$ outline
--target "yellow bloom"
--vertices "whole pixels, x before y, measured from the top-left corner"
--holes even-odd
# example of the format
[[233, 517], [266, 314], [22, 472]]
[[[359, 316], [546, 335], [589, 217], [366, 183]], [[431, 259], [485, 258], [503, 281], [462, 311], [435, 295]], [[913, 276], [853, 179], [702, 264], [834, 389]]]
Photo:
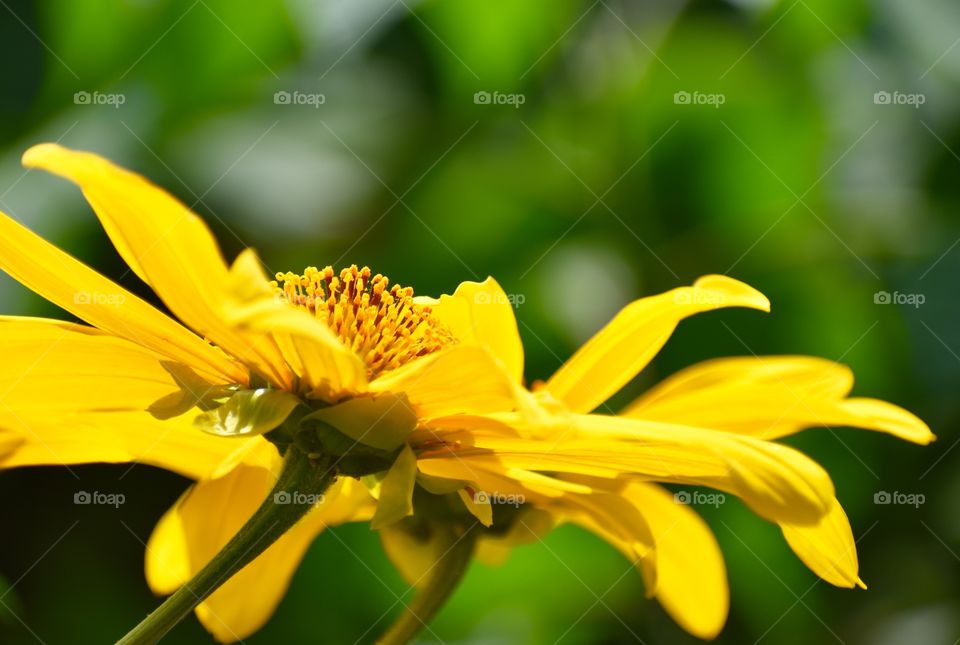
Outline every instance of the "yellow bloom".
[[[679, 372], [616, 415], [594, 413], [649, 362], [684, 317], [720, 307], [770, 308], [766, 298], [743, 283], [718, 275], [629, 305], [539, 388], [523, 387], [523, 353], [510, 301], [494, 280], [463, 283], [451, 297], [419, 298], [356, 266], [337, 274], [328, 269], [265, 276], [254, 253], [247, 249], [228, 267], [203, 221], [163, 190], [97, 156], [46, 144], [28, 150], [23, 163], [63, 176], [79, 185], [120, 255], [181, 322], [166, 315], [0, 214], [0, 269], [91, 326], [34, 318], [0, 317], [5, 360], [0, 369], [0, 467], [98, 462], [141, 462], [172, 470], [197, 481], [161, 520], [147, 546], [147, 581], [156, 593], [173, 593], [210, 560], [265, 500], [282, 461], [277, 446], [262, 435], [295, 417], [319, 439], [318, 450], [334, 452], [341, 477], [305, 518], [197, 608], [198, 619], [222, 642], [242, 640], [269, 619], [309, 544], [326, 525], [369, 520], [403, 574], [416, 584], [441, 555], [427, 533], [410, 528], [444, 522], [446, 516], [422, 500], [447, 500], [451, 522], [477, 518], [480, 555], [495, 560], [514, 544], [532, 540], [558, 523], [573, 522], [594, 531], [639, 565], [648, 588], [685, 629], [708, 638], [721, 629], [728, 607], [726, 573], [716, 542], [700, 518], [654, 482], [704, 485], [737, 495], [757, 514], [780, 525], [790, 546], [813, 571], [836, 586], [860, 585], [851, 530], [826, 473], [804, 455], [770, 440], [814, 425], [846, 425], [882, 431], [923, 444], [934, 438], [921, 420], [889, 403], [848, 397], [853, 382], [849, 370], [828, 361], [804, 357], [740, 358], [713, 361]], [[504, 497], [523, 504], [514, 512], [497, 502]]]
[[[591, 530], [612, 544], [640, 568], [648, 590], [686, 631], [706, 639], [716, 637], [725, 622], [729, 602], [725, 568], [717, 543], [702, 518], [653, 481], [707, 486], [738, 496], [758, 515], [779, 525], [790, 547], [811, 570], [827, 581], [841, 587], [861, 586], [853, 534], [826, 472], [807, 457], [789, 447], [769, 441], [814, 426], [849, 426], [885, 432], [922, 445], [935, 439], [926, 424], [902, 408], [875, 399], [848, 398], [854, 381], [850, 369], [829, 360], [801, 356], [752, 357], [711, 360], [681, 371], [647, 392], [618, 415], [594, 412], [648, 364], [684, 317], [721, 307], [746, 307], [769, 311], [769, 302], [762, 294], [740, 282], [721, 276], [705, 276], [692, 285], [633, 302], [619, 313], [534, 392], [519, 396], [519, 410], [474, 418], [430, 421], [411, 436], [413, 444], [422, 441], [418, 465], [421, 474], [471, 481], [479, 490], [522, 496], [534, 510], [504, 537], [482, 537], [480, 556], [500, 562], [513, 544], [532, 541], [558, 523], [572, 522]], [[491, 279], [484, 286], [466, 283], [451, 297], [445, 295], [434, 307], [439, 316], [445, 307], [459, 310], [463, 321], [473, 320], [475, 342], [485, 345], [517, 380], [522, 367], [522, 353], [506, 296]], [[488, 308], [472, 305], [480, 288], [489, 290], [479, 301], [504, 303], [496, 323]]]

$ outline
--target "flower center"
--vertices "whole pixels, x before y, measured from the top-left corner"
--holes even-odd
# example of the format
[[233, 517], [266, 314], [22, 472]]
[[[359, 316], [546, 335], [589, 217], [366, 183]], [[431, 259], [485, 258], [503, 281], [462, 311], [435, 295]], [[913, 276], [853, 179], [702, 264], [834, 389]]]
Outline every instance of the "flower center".
[[431, 315], [430, 306], [414, 303], [412, 287], [390, 286], [388, 278], [380, 274], [372, 275], [368, 267], [359, 269], [354, 265], [337, 273], [329, 266], [322, 269], [307, 267], [302, 275], [289, 272], [276, 274], [275, 287], [279, 296], [298, 308], [312, 313], [338, 335], [342, 342], [360, 356], [367, 366], [370, 379], [414, 359], [439, 350], [455, 341], [449, 330]]

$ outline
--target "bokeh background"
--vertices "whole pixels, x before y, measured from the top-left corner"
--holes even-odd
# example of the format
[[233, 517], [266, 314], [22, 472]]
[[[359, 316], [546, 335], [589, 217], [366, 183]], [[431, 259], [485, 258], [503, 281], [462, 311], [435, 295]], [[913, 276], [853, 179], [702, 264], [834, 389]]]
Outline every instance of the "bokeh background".
[[[629, 300], [687, 283], [706, 273], [726, 273], [757, 286], [773, 300], [774, 312], [720, 311], [685, 321], [659, 357], [618, 400], [624, 403], [654, 381], [698, 360], [725, 355], [807, 353], [849, 363], [858, 375], [857, 393], [887, 398], [922, 415], [941, 439], [926, 449], [860, 431], [813, 430], [791, 441], [829, 468], [858, 537], [865, 592], [830, 588], [793, 557], [777, 531], [733, 501], [703, 510], [725, 550], [733, 607], [720, 643], [955, 643], [960, 636], [960, 461], [957, 392], [960, 388], [960, 218], [960, 6], [950, 0], [629, 1], [625, 0], [263, 0], [252, 4], [225, 0], [0, 0], [0, 208], [139, 294], [146, 291], [125, 269], [74, 186], [19, 166], [19, 154], [33, 142], [54, 141], [97, 151], [145, 174], [190, 204], [213, 226], [228, 256], [253, 245], [272, 270], [363, 263], [427, 294], [450, 292], [459, 281], [494, 275], [515, 298], [530, 380], [547, 377], [572, 350]], [[156, 604], [142, 577], [143, 546], [155, 522], [189, 482], [147, 466], [85, 466], [0, 472], [0, 641], [7, 643], [111, 643]], [[521, 548], [498, 570], [476, 565], [432, 630], [447, 643], [694, 643], [644, 594], [640, 577], [612, 548], [576, 528], [562, 528], [541, 543]], [[383, 554], [375, 534], [358, 524], [318, 538], [273, 621], [247, 642], [370, 642], [411, 594]], [[0, 312], [68, 317], [12, 281], [0, 275]], [[72, 495], [80, 489], [125, 493], [123, 507], [75, 506]], [[205, 643], [211, 639], [192, 618], [176, 629], [170, 642]], [[881, 491], [923, 495], [922, 505], [875, 504]]]

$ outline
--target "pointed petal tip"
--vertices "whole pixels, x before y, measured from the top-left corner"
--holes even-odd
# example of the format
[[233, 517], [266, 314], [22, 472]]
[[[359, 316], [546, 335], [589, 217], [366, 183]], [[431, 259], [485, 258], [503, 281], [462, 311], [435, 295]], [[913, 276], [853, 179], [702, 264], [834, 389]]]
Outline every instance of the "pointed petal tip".
[[919, 434], [916, 438], [911, 440], [914, 443], [924, 446], [928, 445], [938, 440], [938, 437], [927, 428], [925, 434]]
[[701, 277], [694, 283], [694, 287], [720, 292], [726, 296], [736, 299], [741, 306], [749, 307], [769, 313], [771, 309], [771, 304], [768, 298], [758, 290], [744, 282], [728, 276], [717, 274], [710, 274]]
[[22, 165], [27, 168], [31, 168], [42, 167], [45, 159], [49, 158], [51, 154], [55, 154], [67, 149], [55, 143], [41, 143], [32, 146], [25, 151], [21, 158]]
[[928, 445], [933, 442], [937, 441], [938, 437], [933, 432], [927, 423], [912, 413], [907, 412], [911, 418], [912, 423], [914, 430], [912, 437], [905, 437], [905, 439], [920, 445]]
[[843, 422], [850, 426], [885, 432], [903, 440], [920, 445], [927, 445], [937, 439], [928, 425], [921, 419], [911, 412], [894, 404], [882, 400], [867, 398], [854, 397], [841, 402], [842, 409], [849, 416]]
[[717, 628], [705, 629], [696, 631], [691, 633], [698, 638], [705, 641], [712, 641], [716, 639], [722, 631], [724, 625], [722, 624]]

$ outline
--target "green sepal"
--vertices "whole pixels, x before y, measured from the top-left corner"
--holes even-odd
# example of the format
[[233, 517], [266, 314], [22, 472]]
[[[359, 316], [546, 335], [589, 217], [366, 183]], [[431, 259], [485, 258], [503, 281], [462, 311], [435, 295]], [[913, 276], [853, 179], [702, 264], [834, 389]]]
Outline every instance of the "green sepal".
[[303, 421], [318, 421], [331, 426], [357, 443], [383, 451], [394, 451], [402, 446], [416, 426], [417, 418], [405, 396], [393, 394], [384, 394], [372, 397], [356, 397], [339, 404], [320, 409], [304, 417]]
[[200, 415], [194, 421], [194, 425], [207, 433], [225, 437], [250, 437], [267, 433], [283, 424], [297, 406], [301, 404], [300, 399], [291, 393], [281, 390], [262, 388], [253, 390], [242, 390], [232, 395], [224, 404]]
[[357, 478], [389, 470], [401, 450], [381, 450], [359, 442], [341, 432], [337, 428], [309, 414], [300, 420], [300, 429], [295, 440], [298, 447], [309, 455], [330, 455], [334, 457], [337, 471], [341, 474]]

